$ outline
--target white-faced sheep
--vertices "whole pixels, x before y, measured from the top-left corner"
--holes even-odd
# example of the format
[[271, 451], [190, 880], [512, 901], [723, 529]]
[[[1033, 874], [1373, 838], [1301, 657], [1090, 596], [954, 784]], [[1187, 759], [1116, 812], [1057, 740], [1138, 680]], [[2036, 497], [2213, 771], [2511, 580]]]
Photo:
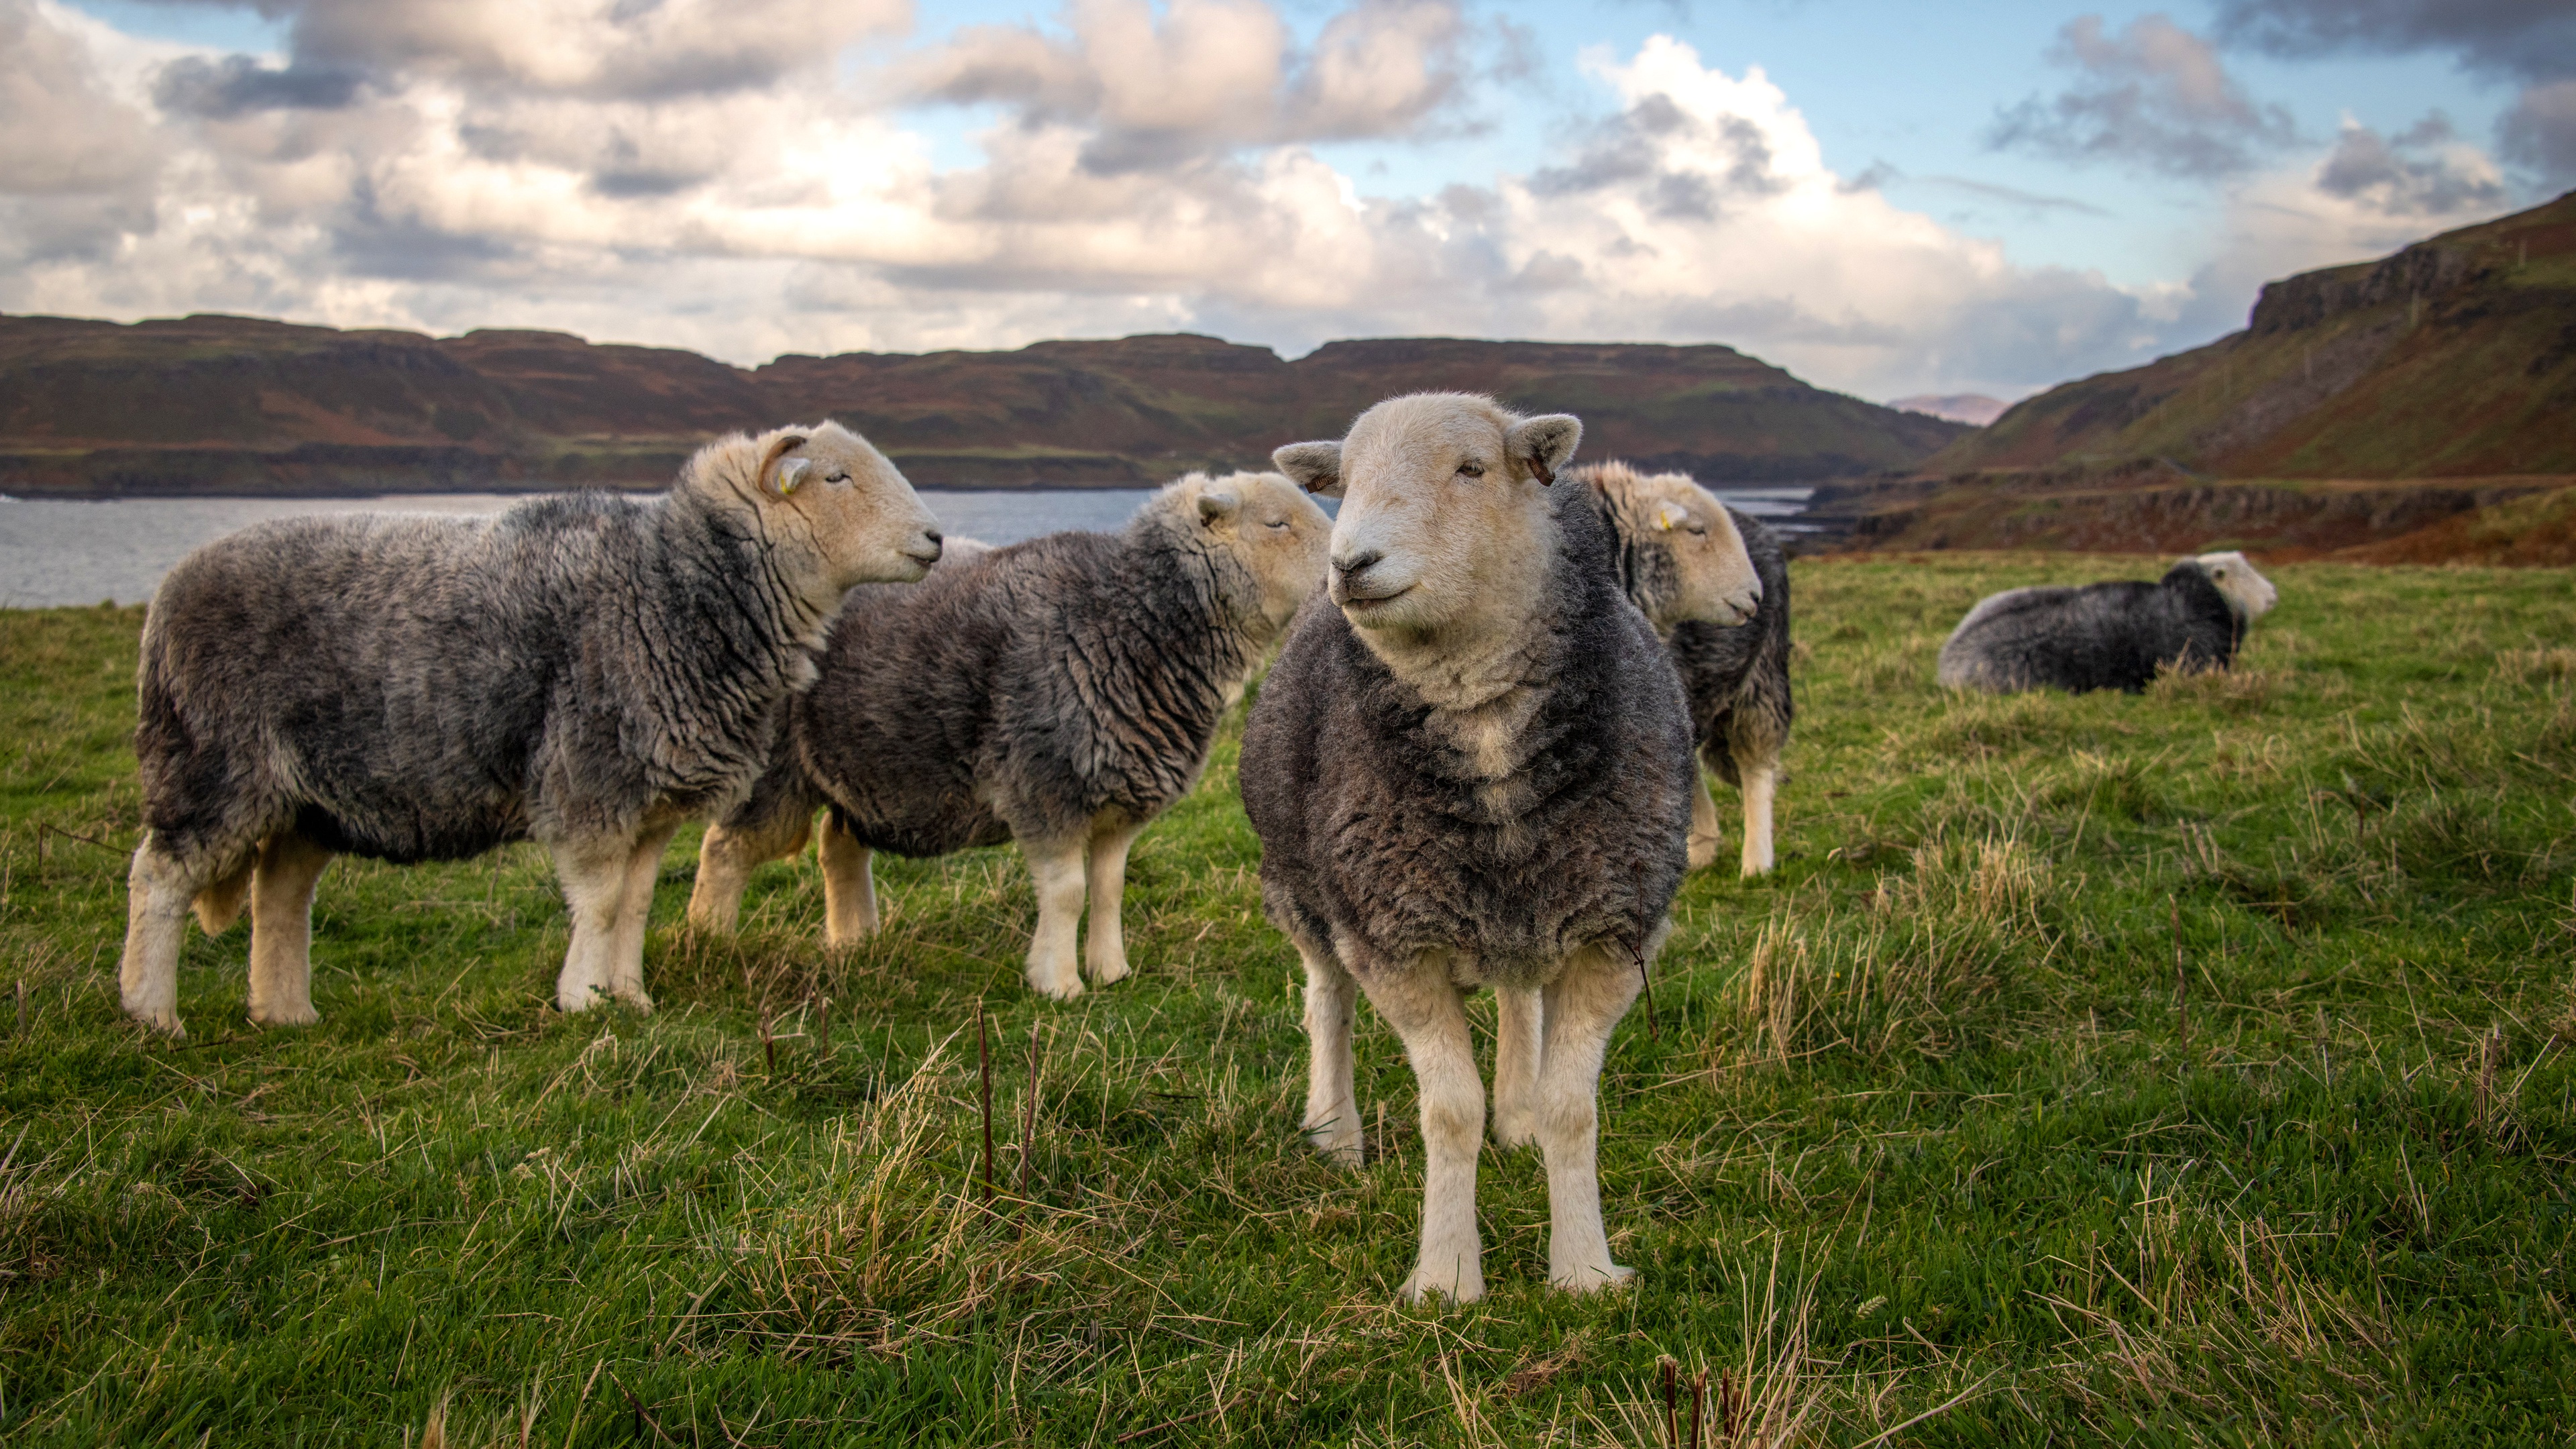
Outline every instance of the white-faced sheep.
[[1119, 914], [1127, 854], [1138, 833], [1198, 779], [1223, 713], [1300, 605], [1323, 584], [1330, 521], [1311, 498], [1278, 474], [1238, 473], [1218, 480], [1194, 473], [1152, 497], [1120, 533], [1065, 532], [947, 562], [916, 586], [858, 591], [832, 634], [817, 687], [795, 703], [778, 762], [747, 803], [706, 835], [690, 917], [704, 928], [730, 928], [753, 866], [800, 850], [819, 807], [828, 942], [847, 945], [876, 929], [871, 852], [923, 857], [1017, 840], [1035, 881], [1040, 914], [1026, 964], [1031, 987], [1059, 1000], [1082, 993], [1074, 946], [1088, 879], [1091, 915], [1085, 962], [1096, 985], [1128, 975]]
[[1345, 498], [1333, 531], [1331, 595], [1300, 614], [1248, 720], [1239, 773], [1246, 810], [1261, 840], [1264, 907], [1304, 958], [1311, 1058], [1306, 1123], [1312, 1143], [1339, 1162], [1357, 1163], [1362, 1149], [1351, 1053], [1356, 987], [1401, 1036], [1419, 1082], [1427, 1165], [1419, 1257], [1402, 1292], [1473, 1300], [1483, 1289], [1474, 1189], [1485, 1108], [1462, 992], [1486, 984], [1545, 1007], [1497, 1034], [1496, 1126], [1541, 1145], [1550, 1189], [1550, 1281], [1577, 1292], [1624, 1282], [1602, 1226], [1596, 1168], [1598, 1079], [1609, 1041], [1669, 928], [1665, 915], [1684, 870], [1694, 764], [1682, 687], [1651, 626], [1619, 588], [1616, 537], [1582, 486], [1552, 483], [1581, 434], [1572, 416], [1519, 417], [1484, 397], [1429, 393], [1382, 402], [1361, 415], [1342, 441], [1292, 444], [1273, 455], [1290, 477]]
[[[1773, 868], [1773, 803], [1794, 711], [1789, 674], [1790, 598], [1785, 555], [1776, 536], [1755, 518], [1722, 504], [1683, 473], [1643, 474], [1613, 461], [1570, 472], [1592, 489], [1621, 538], [1620, 573], [1628, 594], [1665, 639], [1688, 698], [1697, 750], [1707, 766], [1741, 792], [1744, 820], [1739, 871], [1750, 879]], [[1696, 778], [1689, 858], [1693, 869], [1713, 863], [1722, 840], [1717, 811], [1703, 778]]]
[[941, 552], [935, 522], [900, 473], [864, 439], [828, 423], [717, 441], [689, 460], [669, 493], [643, 502], [593, 492], [533, 500], [481, 519], [370, 515], [285, 520], [248, 529], [198, 549], [170, 572], [154, 597], [142, 639], [137, 746], [146, 834], [132, 861], [121, 989], [128, 1013], [177, 1034], [176, 972], [187, 909], [216, 934], [251, 904], [249, 1015], [264, 1023], [310, 1023], [309, 908], [317, 878], [334, 853], [403, 862], [468, 858], [510, 841], [532, 838], [552, 851], [574, 919], [556, 1005], [580, 1012], [603, 993], [650, 1009], [640, 970], [646, 917], [662, 849], [684, 818], [732, 809], [768, 765], [786, 699], [814, 676], [812, 657], [847, 589], [863, 581], [918, 578]]
[[2278, 593], [2240, 552], [2219, 552], [2180, 561], [2159, 582], [2118, 581], [2075, 587], [2029, 587], [2000, 592], [1981, 601], [1959, 624], [1940, 651], [1937, 678], [1944, 687], [2000, 693], [2048, 687], [2080, 692], [2107, 688], [2139, 693], [2164, 666], [2190, 670], [2229, 668], [2250, 624], [2272, 608]]

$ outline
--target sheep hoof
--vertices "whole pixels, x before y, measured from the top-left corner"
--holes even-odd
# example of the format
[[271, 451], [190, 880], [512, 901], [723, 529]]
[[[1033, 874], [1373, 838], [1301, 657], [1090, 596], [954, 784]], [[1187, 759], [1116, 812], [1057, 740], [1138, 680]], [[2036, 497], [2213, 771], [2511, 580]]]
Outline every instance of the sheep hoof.
[[142, 1025], [173, 1038], [184, 1038], [186, 1033], [180, 1017], [174, 1009], [156, 1010], [131, 1010], [130, 1015]]
[[308, 1003], [300, 1007], [268, 1008], [253, 1008], [249, 1014], [252, 1021], [261, 1025], [280, 1026], [310, 1026], [322, 1020], [317, 1010]]
[[1419, 1304], [1436, 1295], [1454, 1304], [1466, 1304], [1482, 1299], [1484, 1288], [1480, 1267], [1469, 1267], [1464, 1271], [1434, 1272], [1418, 1266], [1399, 1289], [1400, 1297], [1408, 1304]]
[[1364, 1150], [1360, 1132], [1356, 1129], [1337, 1126], [1310, 1130], [1307, 1135], [1310, 1145], [1329, 1163], [1335, 1166], [1355, 1170], [1363, 1166]]
[[1600, 1265], [1586, 1267], [1551, 1275], [1551, 1285], [1562, 1291], [1577, 1294], [1586, 1294], [1611, 1290], [1626, 1286], [1636, 1278], [1636, 1269], [1606, 1262]]
[[1695, 835], [1689, 836], [1687, 860], [1688, 868], [1692, 870], [1702, 869], [1712, 865], [1719, 853], [1722, 842], [1719, 837]]
[[1094, 986], [1108, 986], [1126, 978], [1133, 972], [1122, 955], [1108, 960], [1105, 964], [1095, 960], [1092, 965], [1091, 974]]
[[1033, 969], [1027, 977], [1031, 989], [1041, 995], [1060, 1002], [1069, 1002], [1081, 996], [1085, 989], [1078, 975], [1069, 970], [1059, 975], [1041, 975]]

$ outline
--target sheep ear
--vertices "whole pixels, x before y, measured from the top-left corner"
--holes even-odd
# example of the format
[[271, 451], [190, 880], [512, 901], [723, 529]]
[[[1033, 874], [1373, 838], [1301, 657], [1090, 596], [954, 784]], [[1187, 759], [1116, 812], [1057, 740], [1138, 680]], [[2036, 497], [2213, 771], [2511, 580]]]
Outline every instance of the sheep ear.
[[763, 456], [758, 474], [758, 485], [771, 496], [783, 498], [793, 491], [804, 474], [801, 460], [792, 477], [780, 464], [783, 455], [805, 445], [809, 440], [806, 435], [790, 432], [781, 435], [770, 444]]
[[1200, 493], [1196, 501], [1197, 511], [1203, 523], [1212, 524], [1232, 518], [1239, 511], [1240, 501], [1236, 495], [1229, 491], [1212, 491]]
[[1342, 480], [1340, 474], [1341, 444], [1337, 441], [1313, 441], [1285, 445], [1274, 450], [1272, 458], [1279, 470], [1311, 494], [1337, 498], [1342, 496]]
[[1581, 421], [1572, 415], [1557, 414], [1528, 418], [1507, 432], [1507, 446], [1512, 458], [1544, 485], [1553, 483], [1556, 471], [1571, 461], [1581, 437]]
[[1670, 502], [1659, 503], [1655, 513], [1654, 526], [1657, 531], [1668, 532], [1688, 519], [1689, 515], [1681, 506]]

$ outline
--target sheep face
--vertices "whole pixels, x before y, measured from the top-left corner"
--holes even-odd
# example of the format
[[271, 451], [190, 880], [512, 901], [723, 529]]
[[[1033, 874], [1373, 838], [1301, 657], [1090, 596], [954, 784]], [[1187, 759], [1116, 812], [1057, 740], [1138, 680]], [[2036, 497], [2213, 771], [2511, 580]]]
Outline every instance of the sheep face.
[[1742, 537], [1726, 507], [1684, 473], [1643, 474], [1616, 462], [1587, 467], [1572, 475], [1600, 492], [1634, 564], [1630, 593], [1660, 633], [1667, 635], [1682, 622], [1704, 622], [1726, 628], [1750, 620], [1764, 596], [1761, 581]]
[[2241, 552], [2229, 551], [2199, 555], [2195, 559], [2227, 599], [2241, 622], [2249, 625], [2269, 611], [2277, 601], [2277, 591], [2270, 581], [2260, 574]]
[[810, 559], [823, 589], [834, 597], [859, 583], [918, 581], [941, 556], [943, 542], [938, 523], [894, 465], [863, 438], [828, 420], [816, 427], [783, 428], [756, 439], [758, 464], [752, 498], [771, 534], [792, 541]]
[[1274, 637], [1326, 579], [1332, 521], [1300, 487], [1281, 474], [1237, 472], [1218, 480], [1195, 474], [1173, 486], [1187, 497], [1197, 527], [1212, 546], [1234, 556], [1254, 585], [1255, 598], [1248, 600], [1264, 637]]
[[1344, 499], [1331, 535], [1329, 594], [1356, 628], [1389, 637], [1426, 640], [1522, 615], [1556, 549], [1555, 524], [1543, 492], [1575, 451], [1581, 424], [1569, 415], [1523, 418], [1486, 397], [1462, 394], [1421, 394], [1382, 401], [1361, 415], [1341, 442], [1294, 443], [1273, 453], [1283, 472], [1309, 489]]

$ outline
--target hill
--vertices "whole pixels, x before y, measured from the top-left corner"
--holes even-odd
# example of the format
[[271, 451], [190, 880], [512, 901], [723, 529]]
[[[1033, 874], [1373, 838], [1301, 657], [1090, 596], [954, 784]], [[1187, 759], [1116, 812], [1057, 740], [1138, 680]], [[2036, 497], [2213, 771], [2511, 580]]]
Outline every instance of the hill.
[[46, 317], [0, 317], [0, 490], [63, 493], [298, 493], [539, 487], [575, 483], [657, 487], [707, 434], [830, 415], [868, 434], [920, 483], [962, 486], [1097, 486], [1154, 483], [1190, 467], [1260, 466], [1278, 442], [1333, 433], [1385, 394], [1436, 387], [1490, 391], [1519, 406], [1578, 411], [1589, 429], [1586, 452], [1687, 469], [1710, 482], [1790, 482], [1913, 466], [1959, 434], [1959, 426], [1814, 388], [1784, 371], [1725, 347], [1407, 339], [1334, 342], [1292, 363], [1269, 350], [1188, 334], [1040, 343], [1014, 351], [789, 356], [746, 370], [680, 350], [597, 344], [552, 332], [482, 330], [451, 338], [201, 315], [128, 324]]
[[2011, 404], [1983, 394], [1920, 394], [1890, 400], [1888, 406], [1905, 411], [1921, 413], [1979, 427], [1993, 423]]

